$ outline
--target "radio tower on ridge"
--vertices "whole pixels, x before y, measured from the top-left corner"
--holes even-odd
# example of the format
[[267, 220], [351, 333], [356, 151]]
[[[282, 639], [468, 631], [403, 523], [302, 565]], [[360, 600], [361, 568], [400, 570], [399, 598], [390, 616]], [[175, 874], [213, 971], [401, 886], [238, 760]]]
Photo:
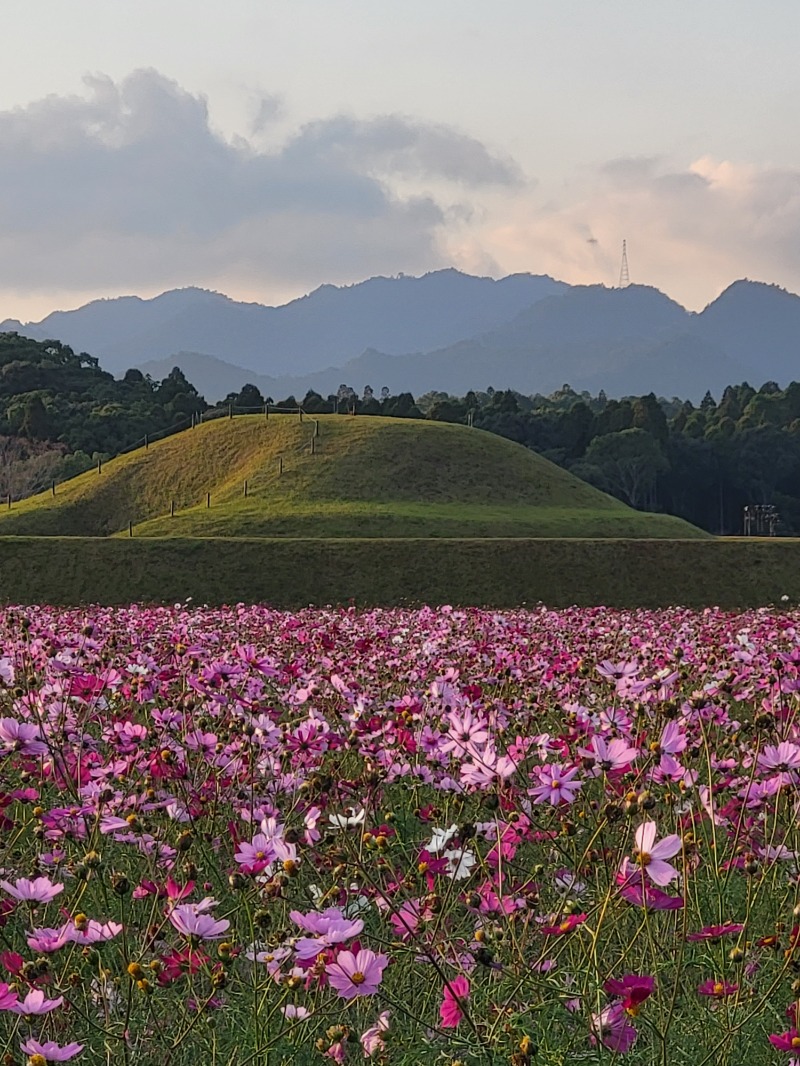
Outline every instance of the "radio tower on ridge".
[[630, 281], [626, 245], [626, 240], [623, 240], [622, 247], [622, 255], [619, 282], [619, 288], [627, 287], [630, 283]]

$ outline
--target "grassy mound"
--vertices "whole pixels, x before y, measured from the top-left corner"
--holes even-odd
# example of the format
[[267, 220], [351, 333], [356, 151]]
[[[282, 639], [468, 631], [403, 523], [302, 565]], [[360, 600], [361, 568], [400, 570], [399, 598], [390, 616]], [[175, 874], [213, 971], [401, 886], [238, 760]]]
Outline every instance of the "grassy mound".
[[697, 538], [709, 536], [678, 518], [635, 511], [523, 447], [486, 432], [442, 423], [371, 417], [322, 416], [316, 424], [314, 419], [271, 415], [222, 419], [204, 424], [131, 453], [57, 487], [56, 495], [41, 494], [0, 512], [0, 535], [73, 536], [127, 536], [130, 522], [137, 537], [554, 537]]

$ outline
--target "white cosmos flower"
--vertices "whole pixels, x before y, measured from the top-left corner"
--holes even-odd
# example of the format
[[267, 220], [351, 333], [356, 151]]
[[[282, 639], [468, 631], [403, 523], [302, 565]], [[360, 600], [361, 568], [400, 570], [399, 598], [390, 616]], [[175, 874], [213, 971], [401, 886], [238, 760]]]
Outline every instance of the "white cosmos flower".
[[458, 828], [457, 824], [453, 824], [448, 829], [434, 828], [431, 841], [425, 845], [425, 849], [431, 854], [437, 854], [444, 849], [451, 840], [455, 837], [458, 832]]
[[349, 815], [339, 815], [333, 814], [329, 815], [329, 821], [332, 826], [342, 829], [363, 824], [366, 816], [366, 812], [363, 808], [357, 812], [352, 806], [349, 810]]
[[476, 858], [473, 852], [467, 849], [453, 849], [444, 852], [443, 856], [448, 862], [447, 873], [453, 880], [460, 880], [468, 878], [471, 875], [472, 869], [476, 864]]

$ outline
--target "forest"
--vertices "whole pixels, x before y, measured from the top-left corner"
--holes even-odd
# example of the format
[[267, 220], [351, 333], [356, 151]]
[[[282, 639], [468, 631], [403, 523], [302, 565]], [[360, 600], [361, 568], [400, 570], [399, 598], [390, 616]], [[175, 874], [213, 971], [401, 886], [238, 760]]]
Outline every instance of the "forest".
[[[305, 409], [307, 413], [423, 418], [469, 425], [515, 440], [638, 509], [676, 514], [713, 533], [742, 534], [744, 507], [773, 506], [780, 517], [774, 529], [781, 535], [800, 533], [800, 382], [783, 387], [768, 381], [757, 389], [746, 383], [728, 386], [717, 400], [708, 393], [698, 406], [676, 397], [668, 399], [651, 394], [617, 399], [575, 392], [568, 384], [552, 394], [527, 396], [493, 387], [459, 396], [438, 392], [417, 396], [366, 387], [359, 393], [345, 383], [330, 397], [311, 392], [300, 398], [264, 396], [253, 384], [225, 397], [218, 406], [238, 411], [263, 409], [264, 404]], [[20, 497], [35, 492], [151, 438], [183, 428], [211, 407], [177, 367], [159, 382], [132, 368], [119, 380], [99, 367], [97, 359], [54, 340], [36, 342], [12, 332], [0, 334], [0, 496]]]

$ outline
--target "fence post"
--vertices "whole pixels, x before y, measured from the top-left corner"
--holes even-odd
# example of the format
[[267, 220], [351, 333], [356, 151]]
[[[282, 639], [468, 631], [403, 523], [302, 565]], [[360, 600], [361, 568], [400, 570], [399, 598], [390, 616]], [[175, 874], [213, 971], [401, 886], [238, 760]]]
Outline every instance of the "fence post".
[[303, 423], [303, 411], [302, 407], [298, 407], [299, 421]]
[[171, 512], [170, 510], [171, 517], [174, 517], [175, 513], [175, 504], [174, 500], [171, 500]]
[[314, 455], [316, 454], [316, 437], [312, 435], [311, 442], [311, 454]]
[[210, 499], [211, 497], [210, 492], [207, 492], [206, 497], [207, 497], [206, 502], [207, 509], [210, 508]]
[[229, 404], [229, 419], [233, 419], [233, 413], [232, 404]]
[[56, 480], [52, 481], [51, 492], [52, 490], [52, 496], [55, 497], [56, 493], [56, 483], [55, 481]]
[[244, 497], [248, 497], [248, 482], [245, 478], [244, 483], [244, 491], [243, 493]]
[[149, 447], [149, 439], [148, 434], [145, 434], [144, 440], [144, 444], [146, 451]]
[[129, 537], [133, 537], [133, 525], [132, 521], [129, 520], [128, 527], [129, 525]]
[[98, 458], [97, 463], [97, 473], [101, 475], [102, 469], [102, 462], [100, 458]]
[[283, 469], [283, 457], [279, 455], [278, 460], [278, 472], [279, 476], [282, 475]]
[[269, 414], [269, 406], [268, 404], [264, 404], [264, 411], [265, 421], [268, 420]]

